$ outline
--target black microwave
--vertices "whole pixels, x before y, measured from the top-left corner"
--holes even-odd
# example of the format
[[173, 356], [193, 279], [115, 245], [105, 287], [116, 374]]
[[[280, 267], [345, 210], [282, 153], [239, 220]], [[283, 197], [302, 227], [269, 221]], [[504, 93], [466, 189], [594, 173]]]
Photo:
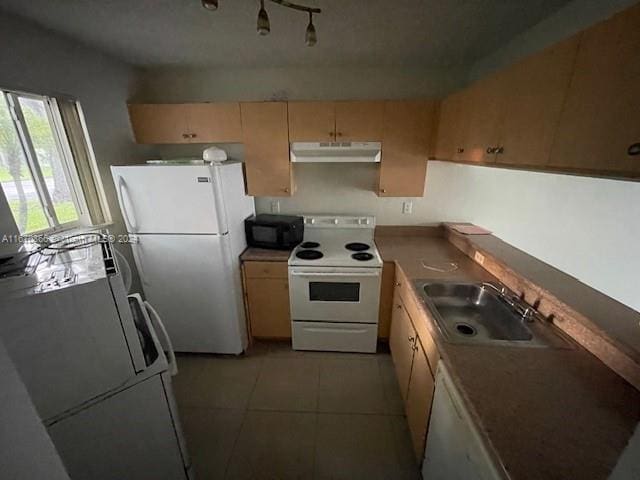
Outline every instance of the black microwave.
[[304, 226], [303, 217], [299, 216], [274, 215], [270, 214], [259, 214], [250, 217], [245, 220], [245, 231], [247, 244], [252, 247], [256, 247], [272, 249], [291, 249], [303, 241]]

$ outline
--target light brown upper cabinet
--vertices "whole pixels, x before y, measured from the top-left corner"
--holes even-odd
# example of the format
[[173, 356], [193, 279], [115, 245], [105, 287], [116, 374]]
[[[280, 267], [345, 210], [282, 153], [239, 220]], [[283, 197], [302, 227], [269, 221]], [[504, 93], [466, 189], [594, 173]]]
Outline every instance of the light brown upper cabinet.
[[245, 169], [248, 194], [256, 196], [291, 196], [293, 191], [293, 183], [289, 151], [289, 144], [287, 120], [287, 104], [283, 102], [242, 102], [241, 107], [245, 161]]
[[334, 102], [316, 101], [311, 101], [307, 102], [288, 102], [289, 140], [292, 142], [330, 142], [335, 141], [335, 107]]
[[463, 110], [468, 92], [466, 91], [461, 91], [450, 95], [442, 101], [440, 105], [437, 135], [435, 150], [435, 158], [442, 160], [456, 160], [464, 151], [464, 142], [468, 117]]
[[128, 106], [131, 124], [136, 142], [141, 144], [184, 143], [189, 143], [189, 138], [185, 136], [189, 130], [183, 104], [130, 104]]
[[544, 165], [548, 161], [551, 144], [569, 82], [578, 44], [578, 36], [552, 47], [505, 70], [495, 73], [448, 97], [442, 102], [436, 149], [436, 158], [463, 162], [494, 163], [517, 165]]
[[428, 154], [435, 124], [436, 103], [432, 101], [385, 101], [384, 121], [378, 195], [392, 197], [422, 197], [424, 192]]
[[576, 35], [520, 62], [507, 69], [504, 73], [504, 85], [503, 120], [500, 125], [498, 142], [499, 150], [495, 156], [497, 163], [524, 166], [541, 166], [547, 164], [569, 84], [581, 35]]
[[551, 152], [550, 165], [556, 167], [634, 176], [640, 176], [640, 4], [631, 8], [583, 32], [572, 78]]
[[434, 393], [434, 379], [432, 376], [428, 362], [427, 357], [418, 337], [415, 342], [413, 360], [406, 404], [406, 414], [415, 454], [419, 462], [424, 456], [425, 445], [428, 426]]
[[242, 131], [240, 110], [240, 106], [238, 102], [217, 102], [213, 103], [206, 103], [186, 104], [187, 116], [187, 122], [191, 137], [192, 143], [208, 143], [212, 142], [229, 143], [237, 143], [242, 141]]
[[384, 101], [311, 101], [309, 102], [289, 102], [288, 106], [289, 120], [289, 134], [291, 142], [382, 141], [384, 107]]
[[456, 153], [455, 159], [466, 162], [495, 162], [495, 151], [498, 147], [499, 130], [503, 120], [504, 103], [505, 75], [501, 71], [473, 84], [462, 94], [461, 103], [461, 114], [464, 119], [465, 128], [462, 134], [460, 144], [461, 150]]
[[381, 141], [383, 136], [384, 101], [339, 101], [335, 103], [335, 129], [336, 141], [362, 142], [371, 141]]
[[129, 104], [129, 110], [130, 118], [135, 137], [137, 143], [146, 144], [210, 143], [227, 143], [240, 142], [242, 138], [242, 130], [240, 118], [240, 108], [238, 102], [218, 102], [214, 103], [174, 104]]

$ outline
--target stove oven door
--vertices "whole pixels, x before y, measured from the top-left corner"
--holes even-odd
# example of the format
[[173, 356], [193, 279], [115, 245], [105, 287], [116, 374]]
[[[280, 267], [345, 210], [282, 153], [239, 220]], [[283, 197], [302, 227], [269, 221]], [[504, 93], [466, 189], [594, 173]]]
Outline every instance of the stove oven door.
[[293, 321], [312, 321], [362, 323], [377, 323], [380, 291], [381, 269], [377, 268], [344, 268], [322, 267], [289, 267], [289, 287], [290, 293], [291, 315]]

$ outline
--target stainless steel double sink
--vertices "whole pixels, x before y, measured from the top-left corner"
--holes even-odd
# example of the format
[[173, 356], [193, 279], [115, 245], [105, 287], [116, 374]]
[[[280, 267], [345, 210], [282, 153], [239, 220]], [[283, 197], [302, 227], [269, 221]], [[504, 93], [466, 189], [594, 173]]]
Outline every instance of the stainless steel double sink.
[[568, 348], [569, 345], [561, 334], [540, 316], [535, 309], [502, 286], [491, 282], [473, 283], [448, 282], [436, 283], [425, 280], [416, 280], [414, 285], [431, 313], [444, 337], [448, 342], [464, 344]]

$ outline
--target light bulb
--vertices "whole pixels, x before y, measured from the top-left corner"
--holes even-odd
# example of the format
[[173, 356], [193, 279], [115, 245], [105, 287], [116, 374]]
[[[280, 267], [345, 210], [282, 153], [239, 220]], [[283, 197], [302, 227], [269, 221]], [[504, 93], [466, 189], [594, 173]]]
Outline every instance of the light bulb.
[[261, 0], [261, 7], [258, 14], [257, 25], [257, 32], [261, 35], [266, 35], [270, 33], [270, 24], [268, 15], [264, 7], [264, 0]]
[[214, 11], [218, 9], [218, 0], [202, 0], [202, 4], [205, 9], [209, 10]]
[[305, 37], [305, 41], [306, 45], [310, 47], [315, 45], [317, 42], [317, 36], [315, 28], [312, 22], [312, 15], [310, 11], [309, 16], [309, 23], [306, 30]]

